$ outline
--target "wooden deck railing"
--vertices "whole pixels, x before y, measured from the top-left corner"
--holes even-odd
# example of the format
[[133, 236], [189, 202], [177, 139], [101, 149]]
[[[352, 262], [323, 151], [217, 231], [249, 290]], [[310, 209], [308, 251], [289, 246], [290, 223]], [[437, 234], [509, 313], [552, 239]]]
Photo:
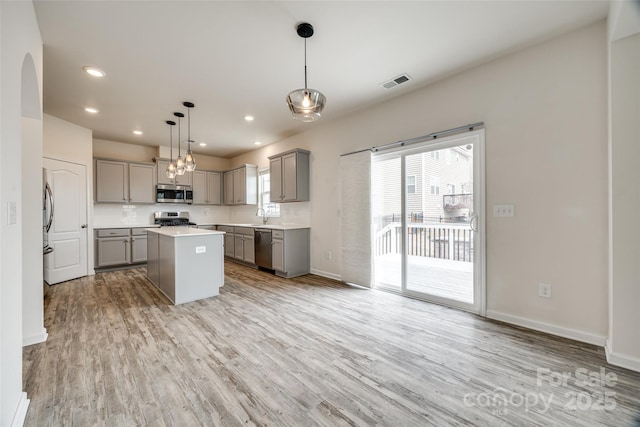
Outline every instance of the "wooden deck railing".
[[[468, 224], [460, 225], [455, 224], [438, 225], [410, 223], [408, 227], [407, 238], [408, 255], [446, 259], [469, 262], [473, 262], [473, 233]], [[375, 255], [382, 255], [402, 252], [402, 229], [400, 223], [393, 223], [387, 225], [375, 235]]]

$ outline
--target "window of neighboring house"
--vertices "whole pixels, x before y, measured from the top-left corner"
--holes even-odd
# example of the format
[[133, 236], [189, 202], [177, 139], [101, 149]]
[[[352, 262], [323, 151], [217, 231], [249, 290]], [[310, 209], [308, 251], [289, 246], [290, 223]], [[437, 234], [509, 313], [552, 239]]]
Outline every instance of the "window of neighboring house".
[[440, 151], [438, 150], [434, 150], [436, 151], [431, 151], [430, 154], [433, 159], [438, 160], [440, 159]]
[[445, 152], [445, 161], [447, 165], [450, 165], [451, 163], [451, 158], [452, 150], [450, 149], [446, 149]]
[[412, 176], [407, 176], [407, 193], [410, 194], [415, 194], [416, 192], [416, 176], [414, 175], [410, 175]]
[[455, 194], [455, 185], [453, 184], [447, 184], [447, 194], [451, 194], [449, 195]]
[[258, 199], [259, 208], [263, 208], [265, 212], [265, 217], [280, 217], [280, 204], [276, 203], [272, 203], [270, 200], [270, 176], [269, 169], [265, 169], [259, 172], [259, 201]]
[[432, 195], [439, 195], [440, 193], [440, 178], [435, 176], [431, 176], [430, 179], [430, 191]]

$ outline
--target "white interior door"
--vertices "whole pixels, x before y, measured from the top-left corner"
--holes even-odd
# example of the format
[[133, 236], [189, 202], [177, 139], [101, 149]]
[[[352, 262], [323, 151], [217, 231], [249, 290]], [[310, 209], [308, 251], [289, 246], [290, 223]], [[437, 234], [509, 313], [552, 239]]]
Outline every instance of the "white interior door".
[[47, 181], [52, 190], [54, 203], [54, 212], [52, 225], [48, 235], [49, 245], [53, 248], [53, 252], [44, 256], [44, 279], [50, 285], [80, 277], [86, 276], [88, 272], [87, 255], [88, 251], [87, 220], [87, 205], [86, 166], [52, 159], [44, 158], [43, 165], [47, 172]]

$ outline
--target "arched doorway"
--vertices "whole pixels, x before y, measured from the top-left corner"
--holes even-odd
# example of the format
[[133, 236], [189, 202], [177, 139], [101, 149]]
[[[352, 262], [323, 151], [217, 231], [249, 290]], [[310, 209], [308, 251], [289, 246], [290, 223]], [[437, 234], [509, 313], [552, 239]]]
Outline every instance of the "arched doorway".
[[45, 341], [48, 336], [44, 327], [43, 276], [42, 268], [33, 267], [42, 264], [42, 244], [43, 240], [42, 227], [42, 109], [40, 95], [40, 90], [35, 63], [31, 55], [27, 54], [23, 61], [21, 72], [21, 135], [20, 139], [21, 149], [21, 185], [22, 263], [22, 291], [23, 345], [29, 345]]

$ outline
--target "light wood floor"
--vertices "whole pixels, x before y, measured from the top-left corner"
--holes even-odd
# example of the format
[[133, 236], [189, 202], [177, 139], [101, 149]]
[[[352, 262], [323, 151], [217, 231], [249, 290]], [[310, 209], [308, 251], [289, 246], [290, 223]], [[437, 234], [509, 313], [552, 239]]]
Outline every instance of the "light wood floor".
[[[629, 426], [640, 412], [640, 374], [606, 365], [603, 349], [493, 322], [465, 313], [383, 292], [358, 289], [312, 275], [286, 280], [227, 262], [225, 284], [218, 297], [174, 307], [146, 280], [144, 268], [105, 273], [49, 287], [45, 302], [45, 325], [50, 336], [47, 342], [24, 349], [24, 387], [31, 400], [25, 426], [367, 426], [528, 425]], [[601, 369], [617, 378], [615, 386], [583, 385], [575, 375], [576, 368], [595, 373]], [[550, 385], [548, 374], [538, 387], [536, 369], [548, 369], [550, 373], [570, 373], [565, 385]]]

